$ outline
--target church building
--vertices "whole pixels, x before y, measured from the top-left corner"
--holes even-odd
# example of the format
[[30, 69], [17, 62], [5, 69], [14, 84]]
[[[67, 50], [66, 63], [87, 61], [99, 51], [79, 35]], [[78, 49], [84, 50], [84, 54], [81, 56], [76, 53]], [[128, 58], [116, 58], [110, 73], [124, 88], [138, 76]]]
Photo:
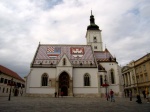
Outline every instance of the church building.
[[59, 95], [63, 92], [63, 96], [76, 97], [104, 97], [107, 92], [108, 94], [111, 88], [117, 97], [121, 95], [120, 86], [120, 82], [119, 78], [121, 74], [120, 66], [118, 64], [115, 57], [114, 58], [106, 47], [103, 51], [103, 45], [102, 38], [101, 34], [102, 30], [100, 30], [99, 26], [95, 24], [95, 19], [91, 12], [90, 20], [90, 24], [87, 28], [86, 37], [87, 44], [85, 45], [53, 44], [39, 44], [33, 59], [31, 63], [30, 71], [26, 78], [26, 92], [27, 96], [43, 96], [54, 97], [55, 91]]

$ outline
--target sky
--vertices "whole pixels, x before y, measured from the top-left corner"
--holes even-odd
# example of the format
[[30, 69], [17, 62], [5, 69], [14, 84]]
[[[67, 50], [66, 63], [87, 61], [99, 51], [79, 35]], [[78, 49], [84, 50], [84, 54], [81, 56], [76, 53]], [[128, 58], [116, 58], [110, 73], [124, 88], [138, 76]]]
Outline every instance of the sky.
[[119, 65], [124, 66], [133, 60], [136, 60], [140, 58], [150, 52], [150, 0], [0, 0], [0, 65], [4, 66], [16, 72], [22, 77], [27, 76], [30, 70], [30, 65], [32, 61], [39, 43], [42, 44], [86, 44], [86, 40], [85, 35], [86, 35], [87, 27], [90, 23], [89, 18], [90, 20], [91, 10], [95, 18], [95, 22], [99, 27], [102, 33], [103, 48], [107, 48], [113, 56], [115, 56]]

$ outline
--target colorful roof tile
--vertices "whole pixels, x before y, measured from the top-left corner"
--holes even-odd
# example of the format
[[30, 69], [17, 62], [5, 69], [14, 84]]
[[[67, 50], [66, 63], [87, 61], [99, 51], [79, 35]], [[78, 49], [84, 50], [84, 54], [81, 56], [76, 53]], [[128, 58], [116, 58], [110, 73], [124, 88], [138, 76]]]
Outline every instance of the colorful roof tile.
[[109, 62], [116, 61], [116, 60], [111, 54], [106, 47], [105, 51], [95, 51], [94, 54], [97, 61], [104, 62]]
[[51, 44], [47, 45], [44, 45], [40, 44], [38, 48], [32, 63], [32, 67], [55, 67], [57, 65], [64, 54], [67, 56], [74, 68], [75, 67], [96, 67], [96, 64], [94, 56], [92, 49], [93, 48], [89, 45], [49, 45]]

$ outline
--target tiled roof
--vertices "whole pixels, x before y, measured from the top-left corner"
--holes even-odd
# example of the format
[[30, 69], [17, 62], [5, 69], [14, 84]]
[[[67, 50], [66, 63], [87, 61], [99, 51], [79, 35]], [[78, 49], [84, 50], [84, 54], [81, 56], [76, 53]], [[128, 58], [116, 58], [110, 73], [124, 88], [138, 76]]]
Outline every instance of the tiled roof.
[[[93, 52], [92, 49], [93, 48], [89, 45], [59, 45], [55, 44], [53, 45], [47, 44], [49, 45], [42, 44], [44, 45], [40, 44], [38, 48], [34, 58], [33, 61], [32, 66], [37, 67], [40, 65], [44, 66], [42, 67], [46, 66], [49, 67], [47, 66], [53, 65], [54, 67], [58, 64], [60, 60], [63, 56], [65, 54], [68, 58], [73, 66], [74, 67], [96, 67], [96, 65]], [[82, 65], [83, 66], [78, 66], [78, 65]]]
[[0, 66], [0, 72], [5, 73], [3, 74], [9, 75], [9, 76], [17, 79], [24, 82], [24, 81], [18, 74], [11, 70], [1, 65]]
[[116, 60], [111, 54], [106, 47], [105, 51], [95, 51], [94, 54], [97, 61], [104, 62], [109, 62], [116, 61]]

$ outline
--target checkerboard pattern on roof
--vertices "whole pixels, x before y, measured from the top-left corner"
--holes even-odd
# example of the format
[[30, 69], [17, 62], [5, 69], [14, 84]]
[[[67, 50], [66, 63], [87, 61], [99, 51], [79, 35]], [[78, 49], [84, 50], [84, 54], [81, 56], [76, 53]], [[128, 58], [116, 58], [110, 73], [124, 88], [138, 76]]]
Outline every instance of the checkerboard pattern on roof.
[[[94, 58], [91, 46], [85, 45], [40, 45], [37, 53], [34, 60], [34, 64], [35, 62], [36, 64], [41, 62], [42, 64], [42, 62], [51, 61], [53, 64], [57, 64], [61, 58], [64, 54], [67, 55], [67, 56], [71, 62], [78, 61], [84, 62], [85, 61], [94, 62]], [[60, 55], [55, 58], [50, 58], [47, 54], [47, 49], [51, 47], [60, 47], [61, 49]], [[70, 49], [71, 48], [73, 47], [82, 48], [84, 48], [84, 55], [80, 58], [76, 58], [71, 54]], [[47, 64], [49, 63], [44, 63]]]

